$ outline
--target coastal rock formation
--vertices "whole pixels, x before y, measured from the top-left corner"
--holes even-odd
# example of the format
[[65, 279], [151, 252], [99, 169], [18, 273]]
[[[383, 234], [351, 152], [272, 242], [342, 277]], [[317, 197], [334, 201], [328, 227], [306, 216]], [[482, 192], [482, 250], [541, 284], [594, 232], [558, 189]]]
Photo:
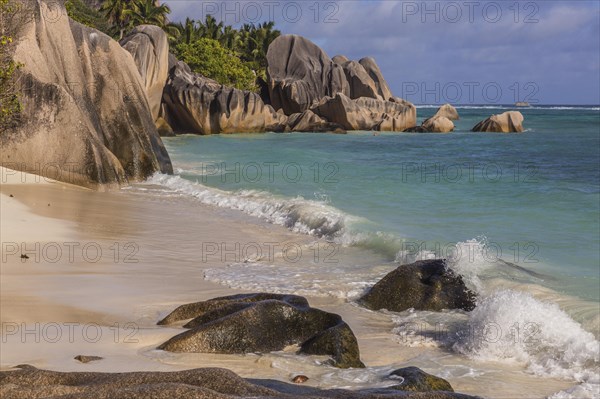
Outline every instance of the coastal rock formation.
[[342, 126], [326, 121], [308, 109], [302, 113], [298, 113], [290, 115], [287, 120], [288, 130], [294, 132], [334, 132], [339, 133], [344, 132]]
[[452, 121], [460, 119], [457, 111], [451, 104], [445, 104], [439, 108], [435, 114], [430, 118], [426, 119], [420, 126], [415, 126], [404, 130], [404, 132], [421, 133], [448, 133], [453, 131], [455, 127]]
[[365, 57], [359, 61], [359, 62], [374, 81], [377, 88], [378, 93], [384, 100], [388, 100], [392, 97], [392, 93], [380, 69], [375, 60], [371, 57]]
[[374, 81], [361, 64], [355, 61], [348, 61], [342, 64], [350, 89], [350, 99], [356, 99], [361, 97], [376, 98], [382, 99], [378, 94], [378, 88]]
[[285, 128], [287, 119], [285, 115], [275, 112], [271, 106], [265, 104], [258, 94], [229, 87], [220, 84], [199, 74], [193, 73], [187, 64], [179, 61], [171, 70], [163, 94], [163, 117], [175, 132], [200, 134], [205, 135], [225, 133], [280, 131]]
[[[69, 20], [61, 1], [40, 0], [32, 3], [34, 16], [23, 26], [16, 45], [14, 59], [25, 66], [19, 71], [20, 99], [23, 105], [22, 121], [17, 127], [0, 135], [0, 157], [6, 167], [30, 172], [74, 184], [96, 188], [103, 184], [124, 184], [136, 180], [142, 180], [156, 172], [172, 173], [171, 162], [155, 127], [142, 80], [131, 55], [116, 42], [101, 32]], [[60, 15], [52, 22], [43, 16]]]
[[415, 125], [416, 119], [416, 111], [415, 106], [407, 102], [394, 102], [362, 97], [358, 99], [352, 100], [344, 94], [339, 93], [334, 97], [325, 98], [312, 109], [314, 113], [327, 120], [342, 126], [345, 130], [366, 130], [389, 131], [402, 131], [407, 128]]
[[439, 377], [427, 373], [416, 367], [406, 367], [393, 371], [390, 375], [391, 378], [402, 378], [402, 382], [398, 385], [391, 387], [394, 389], [405, 391], [423, 392], [440, 391], [455, 392], [449, 382]]
[[269, 47], [267, 55], [267, 72], [270, 100], [275, 110], [282, 109], [286, 115], [303, 112], [308, 109], [316, 102], [327, 96], [334, 96], [339, 93], [349, 96], [350, 90], [342, 67], [332, 61], [326, 53], [308, 39], [295, 35], [282, 35], [273, 41]]
[[430, 133], [429, 131], [422, 126], [414, 126], [403, 130], [403, 132], [410, 133]]
[[172, 372], [137, 372], [115, 373], [83, 372], [60, 372], [43, 370], [23, 364], [15, 369], [0, 372], [0, 396], [4, 398], [21, 399], [38, 399], [52, 397], [75, 399], [86, 399], [92, 397], [96, 399], [143, 399], [147, 398], [160, 399], [186, 398], [193, 399], [273, 399], [277, 398], [298, 399], [319, 399], [326, 398], [337, 399], [341, 398], [348, 399], [474, 399], [474, 397], [450, 392], [439, 391], [422, 393], [414, 392], [401, 392], [390, 389], [381, 389], [364, 391], [326, 390], [269, 380], [246, 380], [229, 370], [216, 368], [196, 369]]
[[140, 25], [133, 29], [131, 33], [120, 41], [121, 46], [130, 53], [133, 57], [139, 72], [145, 84], [146, 91], [153, 118], [156, 122], [159, 116], [163, 90], [168, 76], [169, 68], [169, 46], [166, 33], [159, 27], [151, 25]]
[[159, 349], [174, 352], [197, 352], [235, 354], [278, 351], [290, 345], [302, 345], [298, 353], [326, 355], [331, 356], [334, 365], [341, 368], [364, 367], [360, 359], [358, 344], [352, 331], [339, 315], [329, 313], [310, 307], [305, 298], [291, 295], [257, 294], [247, 294], [218, 298], [203, 302], [182, 305], [157, 324], [162, 325], [169, 324], [182, 320], [192, 319], [183, 327], [191, 329], [176, 336], [159, 346]]
[[339, 65], [342, 65], [349, 61], [350, 61], [346, 56], [342, 55], [337, 55], [332, 58], [332, 60], [333, 62]]
[[446, 267], [445, 260], [425, 260], [401, 266], [388, 274], [374, 286], [358, 302], [372, 310], [385, 309], [398, 312], [412, 308], [419, 310], [439, 311], [445, 309], [460, 309], [469, 311], [475, 308], [476, 295], [466, 287], [462, 277]]
[[433, 117], [442, 116], [440, 117], [445, 117], [452, 121], [461, 119], [455, 107], [450, 104], [444, 104], [438, 109], [436, 113]]
[[422, 127], [425, 131], [435, 133], [446, 133], [454, 131], [454, 124], [451, 120], [444, 116], [436, 116], [428, 119], [423, 122]]
[[510, 111], [500, 114], [494, 115], [489, 118], [478, 123], [472, 130], [474, 132], [496, 132], [501, 133], [520, 132], [524, 131], [522, 124], [524, 120], [523, 115], [517, 111]]

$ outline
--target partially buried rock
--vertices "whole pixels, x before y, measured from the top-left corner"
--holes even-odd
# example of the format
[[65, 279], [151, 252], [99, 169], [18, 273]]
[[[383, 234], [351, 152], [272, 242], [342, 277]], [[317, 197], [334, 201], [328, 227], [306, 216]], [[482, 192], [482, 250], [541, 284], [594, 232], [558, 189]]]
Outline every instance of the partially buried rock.
[[310, 379], [307, 376], [303, 375], [297, 375], [292, 379], [292, 383], [293, 382], [297, 384], [300, 384], [304, 383]]
[[229, 296], [181, 306], [157, 324], [163, 325], [191, 319], [184, 327], [191, 329], [176, 336], [159, 346], [159, 349], [175, 352], [238, 354], [278, 351], [292, 345], [300, 345], [299, 353], [331, 356], [334, 365], [341, 368], [364, 367], [361, 361], [356, 337], [340, 316], [310, 307], [305, 298], [292, 295], [281, 295], [260, 293]]
[[15, 399], [48, 398], [93, 399], [144, 399], [148, 398], [159, 399], [183, 398], [190, 399], [227, 399], [258, 398], [321, 399], [325, 398], [338, 399], [425, 399], [473, 399], [474, 397], [446, 391], [430, 391], [424, 393], [396, 390], [395, 387], [352, 391], [339, 389], [325, 390], [270, 380], [246, 380], [229, 370], [214, 368], [196, 369], [171, 372], [135, 372], [113, 373], [89, 372], [61, 372], [42, 370], [22, 364], [15, 369], [0, 371], [0, 397]]
[[468, 311], [472, 310], [476, 304], [476, 294], [467, 288], [461, 276], [454, 273], [451, 269], [447, 268], [444, 260], [425, 260], [401, 266], [387, 275], [374, 286], [358, 302], [372, 310], [385, 309], [398, 312], [413, 308], [419, 310], [440, 311], [444, 309], [460, 309]]
[[482, 121], [472, 128], [472, 132], [496, 132], [500, 133], [523, 132], [524, 130], [522, 125], [524, 118], [520, 112], [516, 111], [510, 111], [500, 114], [494, 115], [487, 119]]
[[102, 360], [104, 358], [102, 357], [96, 356], [78, 355], [73, 358], [76, 360], [77, 360], [82, 363], [88, 363], [94, 361]]
[[439, 377], [427, 373], [416, 367], [406, 367], [393, 371], [390, 375], [391, 378], [402, 378], [402, 382], [398, 385], [392, 387], [392, 389], [407, 391], [423, 392], [440, 391], [455, 392], [449, 382]]

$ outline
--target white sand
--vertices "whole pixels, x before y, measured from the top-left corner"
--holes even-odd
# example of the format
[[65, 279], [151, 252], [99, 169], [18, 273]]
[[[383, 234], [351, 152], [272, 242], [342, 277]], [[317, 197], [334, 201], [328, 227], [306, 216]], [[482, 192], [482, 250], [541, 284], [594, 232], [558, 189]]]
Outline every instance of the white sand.
[[[233, 356], [198, 354], [173, 354], [153, 349], [182, 329], [156, 326], [156, 322], [180, 304], [241, 292], [204, 280], [204, 269], [226, 267], [231, 259], [212, 258], [203, 262], [203, 243], [229, 244], [256, 242], [267, 242], [309, 244], [313, 238], [294, 234], [282, 227], [270, 225], [236, 212], [204, 206], [184, 198], [169, 200], [136, 195], [121, 191], [101, 193], [47, 181], [41, 178], [3, 169], [0, 189], [2, 258], [0, 269], [0, 321], [2, 325], [2, 339], [0, 343], [0, 369], [25, 363], [60, 371], [108, 371], [171, 370], [213, 366], [229, 368], [245, 377], [276, 378], [285, 381], [299, 372], [311, 376], [309, 384], [317, 386], [359, 387], [372, 384], [395, 367], [413, 365], [426, 369], [446, 367], [450, 370], [465, 370], [461, 375], [444, 375], [457, 391], [492, 397], [520, 397], [527, 391], [541, 397], [574, 385], [570, 382], [536, 378], [524, 374], [513, 366], [493, 365], [494, 369], [504, 371], [477, 375], [470, 371], [468, 360], [446, 355], [438, 349], [409, 348], [396, 343], [389, 317], [379, 312], [370, 312], [338, 299], [326, 298], [308, 298], [312, 305], [342, 315], [357, 335], [363, 362], [376, 368], [365, 370], [340, 370], [316, 365], [314, 357], [300, 357], [289, 354]], [[103, 356], [104, 360], [87, 364], [72, 360], [78, 354]], [[20, 259], [21, 252], [27, 252], [31, 258], [24, 261]]]

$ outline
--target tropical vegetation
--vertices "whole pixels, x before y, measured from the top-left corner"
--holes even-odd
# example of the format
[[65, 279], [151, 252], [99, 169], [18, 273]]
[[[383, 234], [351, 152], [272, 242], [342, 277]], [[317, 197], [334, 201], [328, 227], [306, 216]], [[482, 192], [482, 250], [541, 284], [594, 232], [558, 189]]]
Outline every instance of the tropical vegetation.
[[27, 10], [24, 9], [26, 5], [19, 0], [0, 0], [0, 132], [4, 132], [8, 128], [12, 127], [18, 121], [22, 108], [16, 89], [15, 73], [22, 65], [12, 60], [12, 52], [14, 45], [13, 37], [16, 35], [16, 30], [24, 23], [21, 19], [28, 15]]
[[167, 33], [172, 51], [177, 58], [187, 63], [193, 70], [221, 83], [243, 89], [254, 90], [258, 88], [256, 80], [260, 78], [266, 79], [266, 56], [269, 44], [282, 33], [275, 29], [273, 22], [266, 22], [258, 25], [246, 24], [237, 29], [223, 24], [209, 14], [203, 22], [187, 18], [185, 21], [174, 23], [168, 20], [171, 9], [155, 0], [103, 0], [98, 11], [85, 4], [84, 0], [67, 0], [66, 5], [70, 17], [77, 21], [102, 31], [119, 40], [130, 30], [137, 25], [148, 24], [159, 26]]

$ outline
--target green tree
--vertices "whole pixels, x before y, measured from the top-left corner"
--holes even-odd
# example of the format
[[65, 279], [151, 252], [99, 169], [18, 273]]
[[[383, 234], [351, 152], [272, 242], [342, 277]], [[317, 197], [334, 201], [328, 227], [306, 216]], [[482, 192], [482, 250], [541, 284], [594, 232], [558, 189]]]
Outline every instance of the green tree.
[[102, 13], [90, 7], [82, 0], [66, 0], [65, 5], [68, 15], [72, 19], [82, 24], [101, 31], [107, 34], [111, 34], [111, 27]]
[[180, 59], [188, 64], [193, 71], [215, 80], [221, 84], [233, 86], [239, 89], [248, 90], [256, 90], [256, 86], [255, 82], [256, 78], [255, 73], [247, 66], [230, 50], [225, 48], [216, 40], [208, 38], [201, 38], [189, 44], [185, 43], [181, 43], [176, 47], [176, 51]]
[[106, 0], [101, 4], [100, 10], [105, 16], [108, 22], [112, 27], [112, 31], [114, 31], [114, 36], [120, 40], [123, 38], [125, 30], [130, 26], [130, 19], [129, 15], [132, 11], [133, 6], [133, 2], [129, 0]]
[[12, 59], [12, 55], [14, 43], [14, 38], [17, 34], [17, 30], [25, 24], [25, 19], [31, 14], [25, 9], [26, 4], [18, 0], [0, 0], [0, 132], [4, 131], [18, 123], [22, 107], [18, 95], [15, 79], [15, 73], [22, 65], [16, 62]]
[[134, 26], [144, 24], [149, 24], [158, 26], [166, 30], [168, 26], [168, 21], [167, 17], [171, 10], [167, 5], [157, 5], [155, 0], [136, 0], [131, 3], [131, 7], [124, 11], [126, 16], [129, 17], [129, 23]]

